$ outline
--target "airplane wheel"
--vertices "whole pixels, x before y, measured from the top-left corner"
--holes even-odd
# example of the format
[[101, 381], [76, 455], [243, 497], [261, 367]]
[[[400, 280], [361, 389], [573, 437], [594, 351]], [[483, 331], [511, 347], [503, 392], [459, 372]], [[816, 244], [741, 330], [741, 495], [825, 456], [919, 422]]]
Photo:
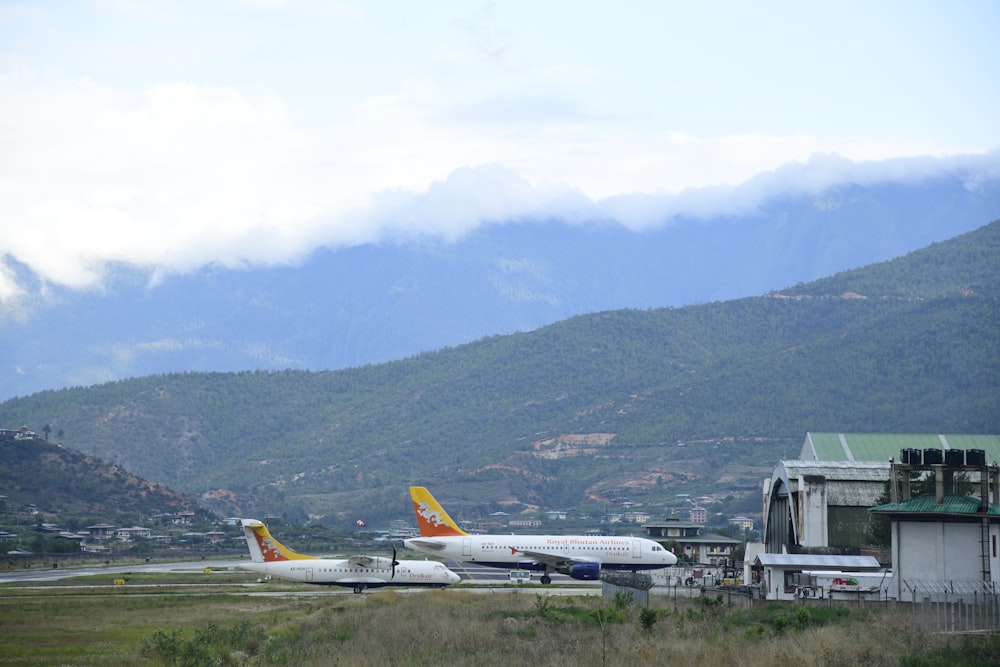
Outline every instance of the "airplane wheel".
[[355, 586], [354, 588], [354, 592], [355, 594], [359, 594], [363, 592], [363, 587], [361, 586]]
[[551, 577], [547, 575], [543, 575], [540, 579], [540, 580], [543, 585], [547, 585], [551, 583]]

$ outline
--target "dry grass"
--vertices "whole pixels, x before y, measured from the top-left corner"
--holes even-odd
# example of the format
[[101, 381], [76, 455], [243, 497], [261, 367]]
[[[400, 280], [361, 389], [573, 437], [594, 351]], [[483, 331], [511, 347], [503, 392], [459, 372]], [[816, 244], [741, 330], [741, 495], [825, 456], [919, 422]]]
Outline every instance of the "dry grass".
[[929, 655], [942, 640], [910, 631], [909, 616], [886, 609], [831, 614], [817, 608], [804, 612], [791, 605], [734, 614], [723, 606], [686, 601], [677, 607], [655, 598], [651, 612], [596, 597], [539, 596], [532, 592], [451, 591], [381, 592], [361, 596], [271, 597], [240, 594], [162, 595], [119, 594], [0, 597], [0, 664], [98, 665], [166, 664], [392, 666], [526, 664], [575, 667], [640, 664], [694, 666], [799, 664], [822, 665], [900, 665], [902, 657]]
[[[543, 611], [534, 595], [447, 592], [430, 596], [377, 595], [366, 605], [338, 614], [318, 613], [298, 626], [302, 632], [293, 663], [307, 665], [459, 665], [530, 664], [575, 667], [636, 664], [663, 664], [692, 666], [796, 664], [829, 665], [898, 665], [901, 656], [913, 652], [919, 639], [910, 633], [908, 617], [882, 612], [870, 617], [847, 619], [833, 626], [790, 628], [778, 634], [753, 632], [754, 624], [727, 629], [720, 621], [725, 610], [705, 612], [696, 605], [675, 613], [664, 610], [649, 630], [644, 628], [635, 609], [617, 610], [595, 598], [551, 598]], [[332, 644], [328, 633], [339, 626], [343, 630]], [[604, 622], [594, 613], [603, 608], [610, 613]]]

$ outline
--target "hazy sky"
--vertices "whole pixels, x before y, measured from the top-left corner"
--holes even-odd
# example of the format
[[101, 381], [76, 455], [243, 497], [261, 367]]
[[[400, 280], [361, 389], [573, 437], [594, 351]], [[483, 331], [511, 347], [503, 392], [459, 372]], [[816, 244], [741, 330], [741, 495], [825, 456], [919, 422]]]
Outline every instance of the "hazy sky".
[[[1000, 143], [1000, 2], [984, 1], [691, 2], [375, 1], [365, 3], [283, 0], [0, 2], [0, 304], [26, 295], [27, 266], [46, 286], [95, 287], [116, 262], [146, 268], [155, 276], [213, 263], [236, 266], [293, 262], [318, 245], [340, 246], [402, 233], [456, 237], [479, 223], [547, 216], [576, 220], [610, 216], [635, 229], [664, 223], [674, 212], [711, 213], [719, 207], [752, 206], [761, 192], [786, 186], [790, 178], [801, 188], [889, 172], [898, 177], [970, 158], [996, 165]], [[944, 159], [881, 161], [918, 155]]]

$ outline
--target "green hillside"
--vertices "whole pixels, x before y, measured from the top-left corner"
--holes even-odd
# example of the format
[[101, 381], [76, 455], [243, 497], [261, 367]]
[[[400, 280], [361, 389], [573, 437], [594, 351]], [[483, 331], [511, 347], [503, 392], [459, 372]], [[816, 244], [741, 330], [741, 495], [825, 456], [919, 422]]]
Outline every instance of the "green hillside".
[[406, 486], [427, 485], [461, 513], [530, 507], [567, 508], [625, 497], [659, 506], [678, 493], [730, 493], [759, 508], [760, 481], [778, 458], [795, 456], [806, 431], [864, 432], [1000, 433], [1000, 221], [973, 232], [901, 258], [765, 296], [675, 309], [606, 312], [577, 317], [528, 333], [493, 337], [395, 362], [341, 371], [166, 375], [37, 394], [0, 403], [0, 426], [49, 427], [62, 434], [66, 446], [97, 455], [139, 475], [193, 495], [224, 514], [282, 512], [294, 520], [349, 521], [362, 514], [373, 519], [410, 518]]
[[193, 500], [161, 486], [136, 477], [116, 466], [112, 466], [79, 452], [58, 445], [38, 437], [32, 440], [18, 440], [0, 436], [0, 495], [4, 496], [2, 503], [10, 513], [19, 513], [33, 521], [34, 516], [24, 511], [27, 506], [35, 506], [41, 513], [54, 513], [106, 519], [111, 517], [165, 514], [196, 509]]

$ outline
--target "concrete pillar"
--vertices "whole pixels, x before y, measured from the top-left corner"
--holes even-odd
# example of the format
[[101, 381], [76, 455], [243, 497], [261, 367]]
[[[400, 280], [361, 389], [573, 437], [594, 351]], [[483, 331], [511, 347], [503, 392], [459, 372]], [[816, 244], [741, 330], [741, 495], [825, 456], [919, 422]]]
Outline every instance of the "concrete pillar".
[[979, 512], [984, 512], [988, 511], [990, 494], [989, 481], [990, 476], [988, 467], [981, 470], [980, 477], [980, 503]]

